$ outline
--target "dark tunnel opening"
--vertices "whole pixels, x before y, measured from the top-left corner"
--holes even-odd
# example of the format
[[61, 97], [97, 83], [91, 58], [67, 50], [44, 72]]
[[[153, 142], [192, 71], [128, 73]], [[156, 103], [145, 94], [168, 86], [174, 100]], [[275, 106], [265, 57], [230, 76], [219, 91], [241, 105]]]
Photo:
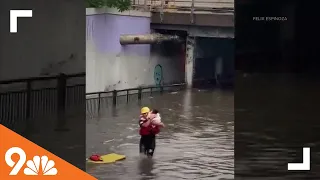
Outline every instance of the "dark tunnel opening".
[[234, 71], [234, 39], [222, 38], [197, 37], [196, 40], [196, 45], [194, 53], [195, 59], [194, 69], [193, 86], [197, 88], [202, 88], [219, 86], [220, 88], [224, 88], [233, 87]]

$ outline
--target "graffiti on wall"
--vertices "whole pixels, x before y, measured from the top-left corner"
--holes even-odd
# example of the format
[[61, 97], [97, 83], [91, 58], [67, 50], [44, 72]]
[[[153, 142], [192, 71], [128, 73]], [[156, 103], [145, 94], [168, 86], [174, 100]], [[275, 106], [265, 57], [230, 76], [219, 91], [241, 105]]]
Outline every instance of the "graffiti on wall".
[[163, 70], [161, 65], [159, 64], [157, 64], [154, 69], [154, 80], [156, 85], [159, 86], [163, 83]]

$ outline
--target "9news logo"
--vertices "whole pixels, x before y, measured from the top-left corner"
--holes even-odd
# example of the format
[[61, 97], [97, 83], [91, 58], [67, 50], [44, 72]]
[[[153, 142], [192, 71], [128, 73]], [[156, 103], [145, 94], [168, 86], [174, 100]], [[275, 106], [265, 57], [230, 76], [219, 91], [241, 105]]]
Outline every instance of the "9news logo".
[[[10, 171], [9, 175], [14, 176], [18, 174], [23, 166], [25, 165], [27, 166], [23, 171], [25, 175], [31, 176], [38, 175], [42, 172], [42, 175], [51, 176], [55, 175], [59, 172], [58, 171], [55, 167], [54, 169], [55, 163], [53, 160], [49, 160], [47, 156], [38, 156], [34, 156], [32, 160], [28, 160], [26, 163], [27, 158], [26, 154], [24, 150], [18, 147], [12, 147], [6, 152], [5, 157], [5, 161], [8, 166], [12, 168], [11, 173]], [[15, 162], [12, 158], [13, 154], [15, 154], [19, 155], [19, 159]], [[41, 171], [40, 168], [40, 163], [41, 165]]]

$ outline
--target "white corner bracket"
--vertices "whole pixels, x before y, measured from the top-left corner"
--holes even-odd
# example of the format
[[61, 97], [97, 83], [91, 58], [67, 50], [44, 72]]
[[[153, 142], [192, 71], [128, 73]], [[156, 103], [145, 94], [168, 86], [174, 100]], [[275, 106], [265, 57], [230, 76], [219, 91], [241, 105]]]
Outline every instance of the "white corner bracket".
[[18, 25], [17, 21], [19, 17], [32, 17], [32, 10], [10, 10], [10, 33], [17, 33], [17, 25]]
[[303, 162], [301, 163], [288, 163], [288, 170], [291, 171], [305, 171], [310, 170], [310, 147], [303, 147]]

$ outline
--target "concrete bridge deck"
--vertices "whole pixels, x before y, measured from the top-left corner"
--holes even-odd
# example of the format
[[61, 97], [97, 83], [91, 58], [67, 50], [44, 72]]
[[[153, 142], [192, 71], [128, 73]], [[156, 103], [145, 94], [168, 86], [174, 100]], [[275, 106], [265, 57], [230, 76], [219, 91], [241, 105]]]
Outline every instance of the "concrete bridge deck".
[[182, 25], [210, 26], [225, 27], [234, 27], [234, 0], [166, 0], [132, 0], [133, 7], [137, 9], [143, 9], [152, 13], [151, 20], [151, 24], [159, 24]]
[[154, 11], [162, 7], [166, 8], [167, 9], [184, 10], [193, 8], [196, 10], [206, 11], [215, 10], [223, 10], [221, 9], [230, 10], [234, 11], [234, 0], [132, 0], [132, 5], [135, 6], [145, 6]]

